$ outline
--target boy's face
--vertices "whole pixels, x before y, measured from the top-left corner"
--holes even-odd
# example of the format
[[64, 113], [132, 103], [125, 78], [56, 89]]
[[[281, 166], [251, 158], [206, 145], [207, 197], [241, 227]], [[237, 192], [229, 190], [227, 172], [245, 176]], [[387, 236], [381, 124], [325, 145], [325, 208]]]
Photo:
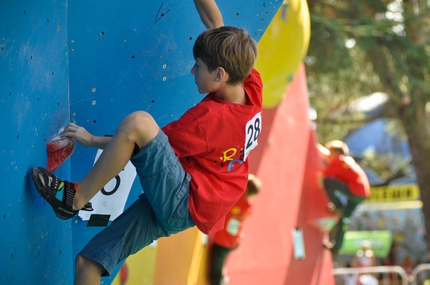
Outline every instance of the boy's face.
[[198, 88], [199, 93], [204, 94], [217, 91], [216, 90], [216, 70], [209, 72], [207, 65], [199, 58], [197, 58], [195, 63], [191, 71], [195, 78], [195, 82]]

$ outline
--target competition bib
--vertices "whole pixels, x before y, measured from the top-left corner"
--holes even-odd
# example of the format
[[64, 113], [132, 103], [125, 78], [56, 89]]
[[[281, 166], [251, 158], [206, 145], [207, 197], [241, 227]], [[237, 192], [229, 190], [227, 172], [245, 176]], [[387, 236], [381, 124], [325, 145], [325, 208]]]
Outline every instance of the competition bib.
[[237, 236], [239, 232], [240, 224], [241, 226], [241, 221], [238, 220], [234, 218], [231, 218], [228, 223], [226, 227], [226, 231], [231, 235], [233, 236]]
[[245, 131], [246, 135], [244, 157], [243, 161], [245, 161], [251, 150], [255, 148], [258, 144], [258, 138], [261, 132], [262, 128], [262, 123], [261, 112], [259, 112], [249, 121], [247, 122]]

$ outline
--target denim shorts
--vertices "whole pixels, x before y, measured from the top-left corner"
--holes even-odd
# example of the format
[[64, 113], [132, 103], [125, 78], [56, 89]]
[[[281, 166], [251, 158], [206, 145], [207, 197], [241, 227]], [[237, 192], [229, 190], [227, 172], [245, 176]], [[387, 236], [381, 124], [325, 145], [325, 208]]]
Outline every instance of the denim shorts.
[[159, 238], [168, 236], [194, 226], [188, 208], [190, 174], [186, 173], [169, 143], [166, 135], [160, 130], [156, 137], [147, 145], [131, 158], [131, 162], [134, 164], [144, 192], [133, 204], [107, 227], [95, 236], [84, 248], [79, 254], [102, 265], [105, 269], [103, 276], [110, 275], [117, 264], [123, 260]]

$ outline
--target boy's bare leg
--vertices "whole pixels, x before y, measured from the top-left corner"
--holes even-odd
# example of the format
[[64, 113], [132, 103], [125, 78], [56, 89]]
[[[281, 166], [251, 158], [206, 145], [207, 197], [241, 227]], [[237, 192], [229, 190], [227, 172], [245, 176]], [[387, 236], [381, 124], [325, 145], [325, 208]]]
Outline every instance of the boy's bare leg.
[[100, 278], [103, 272], [104, 272], [104, 268], [99, 264], [82, 256], [78, 255], [75, 262], [76, 267], [75, 276], [75, 285], [100, 285]]
[[79, 184], [79, 190], [76, 192], [74, 200], [74, 209], [80, 209], [103, 187], [125, 167], [129, 160], [136, 144], [141, 148], [147, 145], [159, 133], [159, 128], [152, 116], [145, 112], [139, 111], [131, 114], [124, 119], [119, 126], [115, 134], [93, 167], [90, 171]]

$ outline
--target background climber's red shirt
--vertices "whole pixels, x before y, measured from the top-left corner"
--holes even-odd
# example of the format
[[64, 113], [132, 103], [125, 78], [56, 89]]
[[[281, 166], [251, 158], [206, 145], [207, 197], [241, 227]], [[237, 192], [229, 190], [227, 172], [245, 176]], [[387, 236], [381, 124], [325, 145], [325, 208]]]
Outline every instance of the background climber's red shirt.
[[364, 171], [355, 161], [352, 157], [342, 155], [328, 164], [327, 168], [323, 172], [324, 176], [328, 177], [332, 177], [347, 184], [351, 193], [356, 196], [366, 198], [370, 197], [370, 187], [369, 182], [367, 176]]

